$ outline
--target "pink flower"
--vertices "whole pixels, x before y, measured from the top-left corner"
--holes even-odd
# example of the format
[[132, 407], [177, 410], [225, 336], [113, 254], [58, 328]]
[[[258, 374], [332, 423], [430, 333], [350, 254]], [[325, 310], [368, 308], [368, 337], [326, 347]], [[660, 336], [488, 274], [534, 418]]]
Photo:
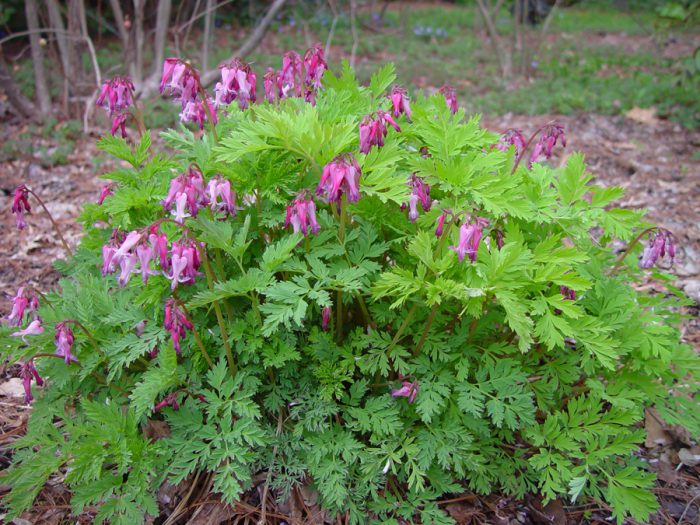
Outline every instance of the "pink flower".
[[531, 154], [528, 164], [528, 168], [542, 156], [546, 159], [551, 158], [554, 147], [560, 138], [561, 140], [562, 147], [566, 147], [566, 139], [563, 126], [555, 122], [547, 125], [543, 128], [538, 140]]
[[21, 326], [23, 321], [25, 311], [30, 304], [30, 298], [24, 294], [24, 287], [20, 287], [12, 300], [13, 305], [11, 312], [8, 317], [9, 322], [10, 325]]
[[320, 227], [316, 219], [316, 208], [313, 200], [306, 191], [302, 191], [291, 204], [287, 207], [286, 211], [285, 228], [291, 224], [294, 234], [301, 231], [305, 237], [310, 229], [313, 234], [318, 234]]
[[347, 195], [348, 202], [356, 202], [360, 199], [359, 188], [359, 180], [361, 176], [361, 171], [357, 162], [352, 154], [347, 153], [339, 155], [324, 167], [320, 181], [316, 191], [317, 195], [323, 195], [328, 202], [339, 202], [343, 194]]
[[33, 398], [31, 390], [31, 383], [33, 378], [37, 385], [38, 386], [43, 386], [44, 382], [42, 378], [39, 375], [35, 367], [32, 359], [31, 359], [22, 365], [20, 372], [20, 376], [22, 380], [25, 393], [25, 403], [28, 404], [32, 402]]
[[21, 337], [24, 343], [29, 344], [27, 340], [26, 341], [26, 336], [31, 335], [38, 335], [44, 332], [41, 318], [37, 317], [23, 330], [18, 331], [11, 334], [12, 337]]
[[72, 349], [74, 342], [74, 337], [73, 332], [67, 322], [61, 322], [55, 325], [55, 337], [54, 339], [56, 347], [56, 355], [63, 357], [67, 365], [74, 361], [79, 361], [72, 353]]
[[99, 95], [96, 101], [96, 105], [104, 107], [110, 117], [117, 113], [121, 113], [126, 112], [133, 103], [133, 95], [134, 87], [130, 78], [122, 76], [117, 76], [104, 82]]
[[676, 250], [674, 235], [668, 230], [659, 228], [654, 236], [649, 235], [649, 241], [644, 250], [642, 258], [639, 264], [640, 268], [646, 269], [652, 267], [659, 258], [663, 257], [668, 253], [670, 259], [672, 264], [675, 258]]
[[126, 121], [128, 117], [128, 113], [114, 114], [110, 131], [113, 136], [119, 131], [121, 131], [121, 138], [127, 138], [126, 127]]
[[107, 184], [102, 186], [99, 197], [97, 201], [97, 205], [102, 205], [106, 197], [110, 195], [113, 195], [113, 185], [111, 184]]
[[425, 183], [421, 178], [414, 174], [412, 175], [409, 183], [412, 189], [409, 199], [409, 211], [408, 215], [410, 222], [415, 222], [419, 216], [418, 204], [420, 203], [422, 208], [426, 212], [430, 210], [432, 202], [430, 198], [430, 186]]
[[255, 102], [256, 98], [256, 74], [251, 70], [250, 66], [236, 58], [228, 64], [224, 64], [220, 66], [222, 80], [215, 85], [215, 99], [214, 104], [217, 108], [225, 104], [229, 104], [237, 99], [240, 110], [246, 109], [250, 102]]
[[180, 308], [174, 299], [170, 298], [166, 303], [165, 310], [164, 328], [170, 332], [174, 348], [179, 355], [181, 351], [180, 341], [186, 334], [186, 330], [193, 330], [193, 325], [187, 318], [185, 314]]
[[512, 129], [508, 129], [501, 137], [498, 143], [493, 147], [507, 153], [511, 146], [515, 146], [515, 156], [516, 160], [521, 156], [524, 151], [526, 146], [526, 142], [520, 130]]
[[475, 262], [477, 250], [483, 233], [483, 228], [488, 225], [488, 220], [477, 216], [472, 222], [464, 222], [460, 228], [460, 234], [458, 246], [450, 246], [449, 249], [456, 251], [460, 262], [464, 260], [465, 256], [468, 256], [471, 262]]
[[414, 402], [419, 391], [419, 385], [417, 381], [412, 382], [406, 381], [402, 381], [402, 387], [398, 389], [391, 390], [391, 395], [394, 397], [408, 397], [408, 403], [412, 404]]
[[279, 82], [280, 76], [278, 72], [272, 68], [268, 68], [264, 76], [264, 86], [265, 98], [269, 101], [267, 102], [273, 103], [278, 96], [279, 88], [278, 86]]
[[304, 58], [305, 80], [306, 85], [305, 100], [311, 103], [315, 103], [315, 96], [318, 90], [322, 88], [321, 81], [323, 74], [327, 69], [327, 65], [324, 59], [324, 54], [320, 44], [315, 44], [306, 51]]
[[323, 308], [322, 313], [322, 330], [324, 331], [328, 331], [331, 318], [331, 308], [327, 306]]
[[15, 215], [17, 228], [21, 230], [26, 227], [26, 223], [24, 219], [24, 213], [31, 213], [31, 207], [28, 201], [29, 189], [23, 184], [16, 188], [14, 193], [13, 202], [11, 210]]
[[146, 284], [149, 276], [153, 275], [157, 275], [160, 273], [150, 268], [150, 262], [153, 258], [155, 254], [154, 253], [152, 247], [148, 246], [144, 244], [141, 244], [136, 247], [136, 255], [139, 261], [143, 283]]
[[438, 218], [437, 225], [435, 232], [436, 237], [440, 238], [441, 236], [442, 238], [444, 224], [447, 217], [447, 212], [444, 210]]
[[299, 54], [294, 51], [289, 51], [283, 55], [283, 63], [281, 71], [277, 78], [278, 86], [278, 95], [280, 99], [287, 98], [291, 96], [295, 96], [300, 97], [302, 93], [302, 60]]
[[160, 86], [160, 92], [171, 95], [176, 101], [180, 101], [183, 109], [188, 102], [194, 102], [197, 97], [199, 89], [199, 75], [197, 71], [188, 64], [178, 58], [167, 58], [164, 63]]
[[[195, 101], [190, 101], [185, 104], [180, 115], [180, 120], [182, 123], [193, 122], [197, 123], [200, 129], [204, 129], [205, 122], [207, 121], [208, 117], [204, 104], [200, 99]], [[213, 99], [209, 98], [207, 102], [212, 119], [212, 123], [215, 125], [218, 123], [217, 110]]]
[[235, 204], [236, 193], [231, 190], [230, 181], [216, 177], [209, 180], [206, 191], [206, 196], [210, 204], [212, 212], [222, 212], [233, 217], [238, 213]]
[[457, 99], [456, 92], [454, 88], [448, 84], [444, 84], [439, 90], [439, 91], [444, 97], [448, 106], [454, 115], [458, 110], [458, 104]]
[[123, 257], [127, 255], [137, 244], [141, 240], [142, 236], [141, 232], [135, 231], [131, 231], [126, 237], [114, 254], [114, 258], [117, 259], [117, 263]]
[[160, 265], [163, 270], [169, 270], [168, 247], [168, 242], [166, 234], [158, 234], [154, 231], [149, 234], [149, 242], [153, 251], [153, 257], [158, 257]]
[[[171, 180], [169, 191], [166, 197], [162, 202], [165, 210], [170, 211], [175, 216], [175, 220], [179, 222], [183, 222], [184, 218], [190, 216], [196, 216], [200, 208], [207, 205], [208, 201], [205, 194], [204, 180], [201, 173], [193, 167], [190, 167], [186, 173], [183, 173]], [[176, 204], [176, 210], [171, 209], [174, 201]], [[185, 212], [189, 209], [189, 213]]]
[[198, 271], [200, 264], [200, 259], [198, 250], [194, 243], [184, 244], [174, 242], [172, 245], [170, 261], [167, 267], [171, 269], [169, 274], [164, 272], [164, 276], [171, 281], [171, 290], [175, 289], [179, 283], [184, 284], [193, 284], [197, 276], [202, 275]]
[[560, 286], [560, 292], [564, 299], [569, 300], [575, 301], [576, 299], [576, 292], [573, 290], [565, 286]]
[[396, 117], [404, 113], [409, 120], [411, 117], [410, 101], [407, 95], [407, 91], [402, 87], [398, 86], [394, 86], [390, 95], [393, 112], [393, 116]]
[[154, 409], [156, 412], [159, 411], [167, 406], [171, 406], [175, 411], [179, 410], [179, 405], [177, 401], [177, 397], [176, 393], [170, 393], [163, 398], [159, 403], [155, 405]]
[[376, 146], [380, 147], [384, 145], [384, 139], [387, 134], [387, 124], [391, 125], [400, 133], [400, 128], [393, 119], [390, 114], [382, 110], [379, 110], [366, 116], [361, 122], [359, 126], [360, 146], [360, 152], [368, 154], [372, 146]]

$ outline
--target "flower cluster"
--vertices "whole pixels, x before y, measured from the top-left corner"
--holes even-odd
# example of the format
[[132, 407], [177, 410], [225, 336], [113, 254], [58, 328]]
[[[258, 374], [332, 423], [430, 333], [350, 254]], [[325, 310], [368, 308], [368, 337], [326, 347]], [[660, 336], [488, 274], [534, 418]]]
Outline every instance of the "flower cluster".
[[384, 139], [388, 134], [387, 125], [391, 125], [397, 132], [401, 132], [400, 128], [388, 112], [382, 110], [378, 110], [363, 118], [359, 126], [359, 138], [360, 144], [359, 149], [363, 154], [368, 154], [373, 146], [382, 147], [384, 144]]
[[25, 291], [25, 287], [20, 287], [15, 295], [12, 299], [12, 310], [8, 317], [9, 324], [20, 327], [23, 323], [25, 312], [26, 311], [30, 312], [38, 310], [38, 301], [37, 297], [34, 293], [26, 294]]
[[341, 199], [342, 195], [346, 194], [348, 202], [356, 202], [360, 199], [359, 188], [359, 181], [361, 174], [360, 168], [354, 156], [348, 152], [337, 156], [329, 163], [324, 168], [316, 191], [317, 195], [322, 196], [329, 202], [335, 202], [339, 204]]
[[107, 196], [109, 196], [113, 194], [113, 185], [111, 184], [106, 184], [101, 187], [100, 194], [98, 198], [97, 203], [98, 205], [102, 205]]
[[23, 184], [15, 189], [11, 211], [15, 214], [16, 225], [18, 229], [23, 230], [26, 226], [26, 222], [24, 219], [24, 213], [31, 213], [31, 207], [28, 200], [29, 191], [25, 184]]
[[[430, 210], [432, 202], [430, 196], [430, 186], [423, 181], [423, 179], [414, 174], [410, 177], [409, 185], [411, 188], [411, 194], [409, 198], [408, 208], [409, 210], [408, 217], [411, 222], [415, 222], [419, 216], [418, 206], [419, 202], [425, 212]], [[405, 204], [401, 207], [404, 208]]]
[[163, 325], [165, 329], [169, 331], [171, 336], [174, 348], [179, 355], [181, 351], [180, 341], [186, 334], [187, 330], [193, 330], [193, 325], [187, 317], [184, 312], [178, 304], [175, 299], [171, 298], [166, 302], [165, 309], [165, 317]]
[[497, 144], [492, 146], [501, 151], [507, 152], [511, 146], [515, 146], [515, 156], [516, 162], [522, 155], [526, 147], [526, 141], [520, 130], [510, 128], [504, 133]]
[[303, 63], [300, 55], [294, 51], [290, 51], [284, 54], [282, 68], [277, 77], [278, 98], [282, 99], [292, 96], [300, 97], [302, 95], [303, 79]]
[[313, 200], [307, 191], [302, 191], [286, 209], [285, 228], [291, 225], [294, 233], [301, 232], [305, 237], [309, 230], [314, 234], [318, 234], [320, 227], [316, 218], [316, 208]]
[[319, 44], [313, 44], [306, 52], [304, 56], [305, 81], [306, 83], [305, 100], [310, 103], [314, 104], [316, 93], [322, 88], [321, 81], [323, 74], [328, 68], [324, 58], [324, 54], [322, 49]]
[[32, 379], [36, 382], [37, 386], [44, 386], [44, 381], [39, 375], [34, 364], [33, 359], [30, 359], [22, 365], [20, 372], [20, 377], [22, 381], [25, 394], [25, 403], [28, 404], [32, 402], [33, 398], [31, 388]]
[[199, 72], [189, 64], [178, 58], [168, 58], [164, 61], [160, 85], [160, 92], [168, 94], [181, 103], [182, 110], [180, 116], [181, 122], [196, 122], [202, 130], [209, 108], [214, 125], [216, 123], [216, 113], [214, 109], [217, 105], [205, 93], [200, 84]]
[[319, 44], [315, 44], [306, 51], [303, 58], [295, 51], [289, 51], [283, 55], [282, 69], [278, 72], [271, 68], [268, 69], [264, 77], [264, 88], [266, 101], [272, 102], [276, 99], [283, 99], [291, 97], [303, 97], [308, 102], [314, 105], [317, 92], [322, 88], [321, 79], [327, 68], [323, 51]]
[[447, 104], [450, 109], [452, 114], [456, 114], [458, 110], [458, 104], [457, 100], [456, 91], [453, 87], [448, 84], [444, 84], [439, 90], [439, 91], [444, 97]]
[[56, 355], [64, 358], [66, 364], [70, 364], [73, 361], [78, 361], [77, 357], [72, 352], [74, 341], [74, 335], [68, 321], [65, 321], [55, 324], [55, 333], [54, 340], [56, 347]]
[[126, 138], [126, 129], [125, 125], [128, 117], [128, 109], [133, 103], [133, 96], [134, 86], [130, 78], [122, 76], [117, 76], [104, 82], [99, 95], [96, 101], [96, 105], [101, 106], [105, 109], [110, 118], [112, 118], [111, 134], [115, 135], [120, 129], [122, 138]]
[[236, 192], [232, 191], [230, 181], [217, 177], [213, 177], [209, 182], [206, 189], [206, 197], [213, 213], [223, 213], [228, 216], [235, 217], [237, 213], [236, 202]]
[[672, 264], [675, 258], [676, 250], [675, 240], [673, 235], [668, 229], [658, 228], [655, 235], [650, 233], [648, 242], [643, 252], [642, 258], [639, 264], [641, 268], [646, 269], [654, 266], [658, 259], [668, 254]]
[[[206, 196], [204, 179], [200, 171], [191, 166], [188, 170], [171, 180], [169, 191], [162, 203], [166, 211], [170, 211], [174, 216], [174, 220], [182, 223], [185, 217], [196, 217], [200, 208], [208, 205], [208, 200]], [[173, 211], [173, 202], [176, 208]]]
[[555, 122], [553, 122], [543, 127], [537, 143], [536, 144], [531, 154], [528, 165], [529, 168], [533, 163], [538, 161], [542, 156], [546, 159], [551, 158], [554, 146], [560, 141], [563, 147], [566, 147], [566, 139], [563, 126]]
[[410, 101], [408, 97], [407, 92], [402, 86], [394, 86], [390, 96], [392, 107], [392, 111], [395, 118], [404, 113], [409, 120], [411, 117]]
[[475, 262], [479, 244], [483, 235], [483, 230], [489, 223], [487, 219], [480, 217], [473, 217], [469, 220], [467, 220], [460, 226], [459, 235], [459, 241], [457, 246], [450, 246], [449, 249], [457, 252], [458, 258], [460, 262], [464, 261], [466, 255], [471, 262]]
[[250, 66], [239, 59], [236, 58], [228, 64], [223, 64], [220, 66], [221, 74], [221, 82], [218, 82], [215, 87], [215, 94], [214, 105], [217, 109], [223, 105], [227, 105], [234, 101], [238, 101], [238, 105], [241, 110], [247, 109], [250, 103], [256, 101], [256, 90], [257, 78], [255, 73], [251, 70]]

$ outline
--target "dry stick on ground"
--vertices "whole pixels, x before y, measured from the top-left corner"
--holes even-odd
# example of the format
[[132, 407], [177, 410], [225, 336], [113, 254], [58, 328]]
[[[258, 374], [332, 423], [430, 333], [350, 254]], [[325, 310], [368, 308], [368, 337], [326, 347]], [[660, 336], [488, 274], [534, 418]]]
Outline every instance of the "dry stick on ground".
[[37, 5], [35, 0], [25, 0], [25, 11], [27, 22], [27, 26], [29, 31], [31, 51], [34, 72], [35, 92], [36, 90], [38, 104], [43, 117], [47, 117], [51, 110], [51, 102], [44, 64], [44, 54], [39, 31], [38, 12]]

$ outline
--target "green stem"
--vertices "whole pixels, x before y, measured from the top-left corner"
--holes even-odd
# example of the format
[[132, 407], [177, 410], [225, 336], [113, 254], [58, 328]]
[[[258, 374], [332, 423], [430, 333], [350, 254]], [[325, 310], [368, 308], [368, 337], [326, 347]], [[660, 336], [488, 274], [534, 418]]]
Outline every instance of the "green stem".
[[438, 308], [438, 304], [437, 303], [433, 305], [427, 320], [421, 337], [414, 350], [413, 355], [415, 357], [418, 355], [426, 339], [430, 329]]
[[412, 319], [418, 308], [418, 304], [414, 304], [410, 310], [397, 331], [388, 348], [386, 352], [388, 355], [391, 351], [396, 345], [403, 334], [403, 333]]
[[213, 366], [213, 362], [208, 353], [198, 332], [191, 316], [189, 312], [184, 304], [178, 301], [189, 321], [192, 326], [192, 333], [195, 340], [210, 368], [214, 367]]
[[[343, 336], [343, 307], [342, 298], [343, 294], [341, 289], [337, 291], [336, 308], [336, 342], [341, 343]], [[343, 195], [340, 202], [339, 219], [340, 223], [339, 225], [338, 238], [341, 245], [345, 248], [344, 240], [345, 238], [346, 206], [345, 196]]]
[[[237, 370], [233, 356], [221, 308], [218, 301], [213, 301], [213, 304], [225, 350], [228, 363], [231, 373], [234, 377]], [[205, 273], [209, 290], [214, 291], [214, 275], [205, 249], [200, 249], [201, 258], [205, 269]]]

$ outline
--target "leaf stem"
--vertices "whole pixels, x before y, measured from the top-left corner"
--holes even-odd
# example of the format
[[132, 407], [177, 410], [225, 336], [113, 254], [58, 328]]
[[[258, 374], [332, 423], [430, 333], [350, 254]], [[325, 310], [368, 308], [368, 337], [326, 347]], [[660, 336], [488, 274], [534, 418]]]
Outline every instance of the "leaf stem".
[[432, 324], [436, 314], [439, 305], [436, 302], [433, 306], [427, 319], [422, 335], [413, 352], [414, 357], [418, 356], [421, 349], [424, 344]]
[[213, 362], [208, 353], [198, 332], [194, 323], [191, 315], [184, 304], [178, 300], [179, 305], [181, 306], [184, 312], [193, 328], [192, 329], [192, 333], [194, 338], [210, 368], [214, 367], [213, 366]]
[[[341, 343], [343, 336], [343, 295], [342, 290], [337, 290], [336, 309], [336, 342]], [[346, 200], [343, 194], [339, 203], [339, 224], [338, 237], [341, 244], [344, 248], [346, 215]]]

